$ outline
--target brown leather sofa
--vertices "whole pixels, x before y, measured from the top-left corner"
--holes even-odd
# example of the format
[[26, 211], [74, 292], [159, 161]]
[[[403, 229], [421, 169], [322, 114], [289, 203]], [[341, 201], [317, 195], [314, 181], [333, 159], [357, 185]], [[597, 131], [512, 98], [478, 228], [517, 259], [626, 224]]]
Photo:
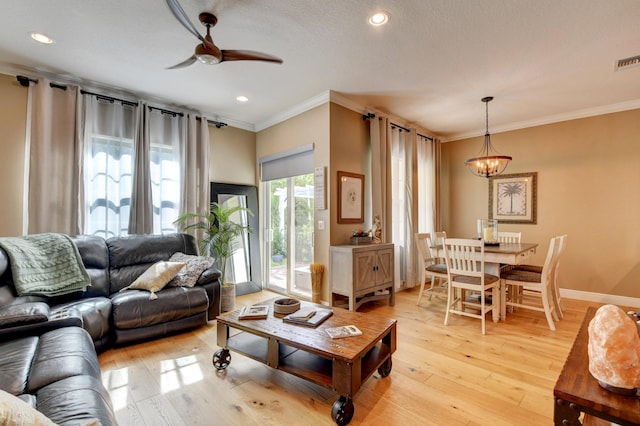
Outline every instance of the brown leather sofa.
[[120, 236], [106, 240], [93, 236], [81, 236], [73, 237], [91, 281], [91, 286], [85, 291], [57, 297], [17, 296], [12, 280], [9, 258], [0, 248], [0, 388], [27, 401], [58, 424], [80, 424], [89, 419], [97, 419], [104, 425], [116, 424], [108, 393], [102, 385], [96, 351], [101, 351], [111, 347], [164, 336], [199, 326], [216, 317], [220, 312], [220, 271], [211, 267], [202, 273], [194, 287], [166, 287], [156, 293], [158, 299], [150, 300], [150, 293], [142, 290], [119, 291], [129, 285], [150, 266], [159, 261], [168, 260], [174, 253], [197, 254], [197, 246], [194, 238], [188, 234]]

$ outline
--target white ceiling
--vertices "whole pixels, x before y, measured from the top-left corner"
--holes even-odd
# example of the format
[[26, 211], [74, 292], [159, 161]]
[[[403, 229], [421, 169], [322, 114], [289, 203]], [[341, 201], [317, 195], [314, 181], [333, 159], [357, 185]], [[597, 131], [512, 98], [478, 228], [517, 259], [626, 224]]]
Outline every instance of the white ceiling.
[[[446, 140], [485, 133], [483, 96], [495, 96], [489, 107], [489, 126], [491, 132], [640, 107], [640, 66], [614, 72], [615, 61], [640, 54], [640, 0], [195, 0], [179, 0], [197, 29], [203, 31], [197, 16], [202, 11], [214, 12], [219, 20], [211, 35], [219, 48], [263, 51], [284, 59], [284, 65], [261, 62], [226, 62], [211, 66], [198, 63], [179, 70], [164, 69], [191, 56], [198, 40], [174, 19], [164, 0], [24, 0], [2, 2], [0, 21], [0, 73], [57, 76], [58, 81], [75, 82], [95, 87], [108, 86], [146, 97], [200, 110], [210, 118], [257, 131], [333, 90], [350, 103], [393, 115]], [[386, 27], [368, 26], [367, 16], [380, 8], [391, 14]], [[31, 31], [44, 32], [56, 40], [52, 46], [39, 45], [28, 37]], [[251, 100], [243, 105], [234, 98], [244, 94]]]

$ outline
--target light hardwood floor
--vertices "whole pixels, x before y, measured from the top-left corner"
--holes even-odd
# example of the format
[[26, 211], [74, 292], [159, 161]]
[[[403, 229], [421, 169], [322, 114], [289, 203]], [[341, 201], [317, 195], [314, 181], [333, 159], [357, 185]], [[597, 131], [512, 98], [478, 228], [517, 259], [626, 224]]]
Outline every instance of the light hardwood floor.
[[[355, 412], [351, 425], [548, 425], [553, 423], [553, 388], [588, 306], [599, 306], [595, 303], [563, 299], [565, 318], [557, 324], [555, 332], [549, 330], [543, 314], [522, 309], [508, 315], [506, 322], [494, 323], [487, 320], [487, 335], [481, 335], [480, 320], [454, 316], [447, 327], [443, 326], [445, 300], [435, 296], [431, 302], [423, 298], [420, 306], [416, 306], [417, 289], [397, 293], [395, 307], [388, 307], [385, 300], [364, 304], [359, 310], [398, 319], [397, 350], [393, 356], [393, 370], [386, 379], [376, 373], [364, 384], [354, 399]], [[330, 391], [232, 352], [232, 361], [224, 373], [216, 373], [211, 362], [212, 355], [218, 348], [216, 341], [216, 325], [214, 321], [191, 332], [136, 345], [106, 351], [99, 356], [104, 384], [110, 392], [120, 426], [198, 425], [332, 425], [331, 408], [337, 396]], [[238, 297], [236, 307], [274, 297], [274, 293], [264, 292]]]

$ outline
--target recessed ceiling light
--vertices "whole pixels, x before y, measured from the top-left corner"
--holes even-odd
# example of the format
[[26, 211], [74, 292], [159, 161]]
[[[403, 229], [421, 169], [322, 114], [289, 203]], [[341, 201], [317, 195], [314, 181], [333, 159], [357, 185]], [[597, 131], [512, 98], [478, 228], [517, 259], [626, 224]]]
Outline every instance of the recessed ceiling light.
[[53, 44], [54, 40], [45, 34], [33, 32], [34, 33], [30, 33], [31, 38], [36, 41], [43, 44]]
[[249, 100], [248, 97], [244, 96], [240, 96], [236, 97], [236, 100], [240, 102], [247, 102]]
[[388, 21], [389, 17], [388, 13], [384, 12], [377, 12], [375, 13], [369, 17], [369, 22], [371, 25], [378, 26], [386, 24]]

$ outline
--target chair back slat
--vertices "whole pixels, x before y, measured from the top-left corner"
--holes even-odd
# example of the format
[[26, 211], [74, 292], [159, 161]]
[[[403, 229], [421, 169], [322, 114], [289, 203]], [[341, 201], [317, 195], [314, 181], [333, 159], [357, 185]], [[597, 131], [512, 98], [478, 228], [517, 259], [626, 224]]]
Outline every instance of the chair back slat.
[[521, 232], [506, 232], [502, 231], [504, 232], [498, 232], [498, 241], [501, 243], [518, 243], [518, 245], [521, 241]]
[[457, 274], [481, 277], [484, 270], [484, 241], [478, 240], [447, 238], [444, 244], [445, 252], [449, 265], [448, 265], [452, 274]]

